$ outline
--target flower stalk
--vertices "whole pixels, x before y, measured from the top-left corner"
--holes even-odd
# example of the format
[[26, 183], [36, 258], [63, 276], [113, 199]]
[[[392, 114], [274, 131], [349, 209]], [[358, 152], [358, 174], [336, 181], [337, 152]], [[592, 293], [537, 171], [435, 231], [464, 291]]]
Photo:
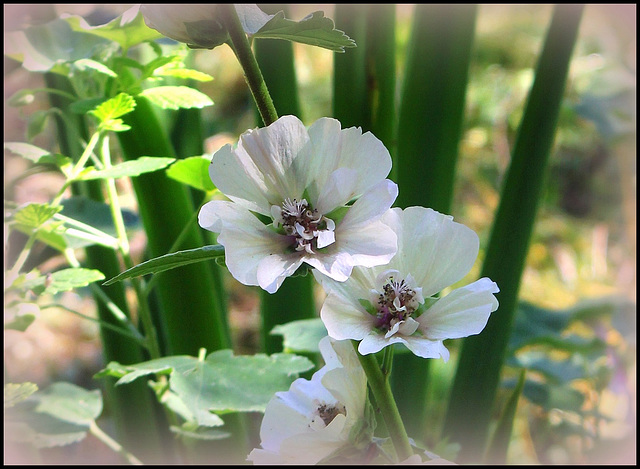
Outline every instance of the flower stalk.
[[278, 115], [270, 95], [258, 64], [252, 50], [245, 32], [242, 27], [237, 13], [233, 4], [225, 4], [220, 6], [222, 20], [229, 34], [229, 44], [237, 58], [244, 72], [246, 80], [265, 125], [270, 125], [278, 119]]
[[369, 386], [373, 393], [377, 405], [382, 415], [395, 449], [398, 461], [403, 461], [412, 456], [413, 452], [410, 442], [395, 401], [393, 397], [390, 385], [386, 374], [382, 371], [374, 354], [361, 355], [358, 351], [358, 342], [352, 339], [352, 343], [356, 351], [359, 360], [365, 372]]

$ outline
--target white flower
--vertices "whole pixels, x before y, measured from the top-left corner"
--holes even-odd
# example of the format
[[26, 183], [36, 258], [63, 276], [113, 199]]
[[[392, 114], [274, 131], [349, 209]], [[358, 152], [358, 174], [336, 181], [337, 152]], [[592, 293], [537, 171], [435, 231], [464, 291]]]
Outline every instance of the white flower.
[[325, 337], [319, 343], [321, 352], [326, 364], [312, 376], [311, 381], [300, 377], [292, 383], [289, 391], [276, 393], [266, 408], [260, 431], [261, 448], [253, 449], [247, 458], [255, 464], [315, 464], [332, 455], [350, 444], [350, 434], [355, 425], [361, 424], [365, 417], [365, 406], [367, 402], [367, 383], [364, 371], [360, 365], [352, 344], [348, 341], [338, 341]]
[[[219, 6], [215, 4], [141, 4], [140, 9], [147, 26], [174, 40], [185, 43], [195, 48], [211, 48], [223, 44], [227, 39], [227, 32], [220, 20]], [[235, 8], [243, 28], [246, 33], [250, 35], [254, 34], [268, 22], [274, 15], [265, 14], [256, 4], [237, 4]]]
[[391, 209], [382, 218], [398, 235], [398, 252], [388, 265], [371, 268], [354, 268], [352, 275], [345, 283], [336, 282], [320, 272], [312, 272], [328, 293], [321, 310], [321, 316], [330, 336], [337, 340], [348, 339], [360, 340], [358, 351], [362, 354], [376, 353], [386, 346], [396, 343], [403, 344], [419, 357], [449, 359], [449, 352], [442, 342], [446, 339], [453, 339], [481, 333], [487, 322], [490, 314], [498, 308], [498, 302], [494, 295], [500, 290], [492, 280], [484, 278], [454, 290], [442, 298], [432, 297], [444, 288], [458, 282], [469, 272], [478, 255], [479, 241], [475, 232], [461, 224], [454, 222], [452, 217], [421, 207], [410, 207], [404, 210], [397, 208]]
[[391, 168], [391, 157], [383, 144], [369, 132], [363, 134], [360, 128], [341, 129], [339, 121], [322, 117], [307, 129], [299, 119], [293, 116], [283, 116], [267, 127], [247, 131], [242, 135], [236, 148], [226, 145], [213, 155], [209, 171], [213, 183], [231, 201], [213, 200], [204, 205], [199, 214], [199, 225], [219, 234], [217, 241], [225, 247], [225, 263], [233, 276], [244, 285], [258, 285], [270, 293], [275, 292], [285, 279], [305, 263], [337, 281], [346, 281], [355, 265], [370, 267], [388, 262], [396, 252], [397, 236], [381, 219], [397, 197], [397, 185], [386, 178]]

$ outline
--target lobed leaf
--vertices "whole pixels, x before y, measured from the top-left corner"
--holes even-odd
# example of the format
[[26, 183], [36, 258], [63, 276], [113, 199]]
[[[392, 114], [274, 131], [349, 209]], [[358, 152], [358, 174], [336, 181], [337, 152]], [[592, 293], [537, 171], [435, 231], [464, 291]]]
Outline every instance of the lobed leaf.
[[325, 48], [337, 52], [344, 52], [344, 47], [355, 47], [356, 43], [342, 31], [335, 29], [333, 20], [324, 16], [324, 12], [320, 11], [313, 12], [298, 22], [284, 18], [284, 13], [281, 11], [275, 15], [251, 37], [258, 38], [282, 39]]
[[167, 176], [177, 181], [208, 193], [217, 189], [211, 180], [208, 172], [208, 168], [210, 164], [210, 158], [205, 156], [194, 156], [183, 159], [177, 161], [168, 168], [166, 172]]
[[312, 318], [292, 321], [285, 324], [278, 325], [273, 328], [270, 333], [272, 335], [279, 335], [283, 336], [283, 347], [285, 351], [290, 352], [319, 353], [318, 344], [321, 338], [327, 335], [327, 331], [324, 324], [320, 318]]
[[23, 401], [29, 397], [32, 394], [38, 390], [38, 386], [36, 384], [29, 382], [25, 382], [23, 383], [7, 383], [4, 387], [4, 408], [12, 407], [18, 403]]

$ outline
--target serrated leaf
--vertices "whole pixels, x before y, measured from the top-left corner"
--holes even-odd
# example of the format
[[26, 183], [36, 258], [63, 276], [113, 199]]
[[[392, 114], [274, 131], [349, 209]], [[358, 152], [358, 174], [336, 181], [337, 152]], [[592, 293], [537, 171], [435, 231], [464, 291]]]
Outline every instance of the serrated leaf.
[[72, 167], [72, 160], [68, 157], [58, 154], [53, 154], [48, 151], [28, 143], [18, 142], [6, 142], [4, 148], [22, 157], [31, 161], [36, 164], [52, 164], [59, 168], [64, 175], [69, 175]]
[[26, 226], [32, 228], [36, 229], [40, 227], [53, 217], [57, 213], [63, 209], [59, 206], [52, 206], [48, 204], [30, 203], [18, 209], [14, 214], [13, 218], [15, 222]]
[[134, 177], [143, 174], [159, 170], [164, 168], [173, 162], [176, 158], [156, 157], [150, 157], [144, 156], [134, 160], [122, 162], [107, 169], [99, 170], [94, 169], [82, 175], [78, 180], [89, 180], [128, 177]]
[[283, 347], [285, 351], [296, 352], [308, 352], [315, 353], [319, 352], [318, 346], [320, 339], [327, 335], [327, 331], [324, 324], [320, 318], [307, 319], [292, 321], [286, 324], [278, 325], [271, 330], [270, 334], [283, 336]]
[[160, 86], [141, 91], [140, 95], [146, 98], [155, 105], [163, 109], [168, 109], [175, 110], [179, 109], [202, 108], [208, 106], [213, 105], [213, 101], [206, 95], [195, 89], [185, 86]]
[[195, 156], [182, 159], [177, 161], [168, 168], [166, 172], [167, 176], [177, 181], [203, 191], [208, 192], [214, 191], [216, 188], [210, 178], [208, 170], [210, 163], [210, 157]]
[[275, 392], [288, 389], [298, 374], [313, 368], [314, 364], [305, 357], [289, 354], [275, 354], [268, 356], [264, 354], [234, 356], [232, 350], [220, 350], [210, 354], [203, 360], [188, 356], [176, 356], [166, 357], [134, 365], [110, 364], [108, 368], [97, 374], [96, 377], [122, 375], [116, 384], [121, 385], [151, 374], [169, 374], [170, 388], [190, 410], [201, 425], [211, 424], [210, 412], [262, 412]]
[[106, 123], [133, 111], [136, 104], [134, 98], [126, 93], [119, 93], [118, 95], [100, 104], [93, 110], [89, 113], [100, 119], [101, 123]]
[[116, 282], [135, 277], [148, 274], [154, 274], [193, 263], [212, 259], [220, 257], [224, 255], [224, 247], [220, 245], [209, 245], [198, 248], [176, 252], [148, 260], [129, 269], [108, 280], [104, 285], [110, 285]]
[[163, 37], [160, 33], [146, 26], [143, 18], [139, 11], [139, 5], [135, 5], [113, 20], [105, 24], [96, 26], [90, 26], [81, 16], [67, 16], [64, 18], [73, 30], [83, 32], [103, 38], [108, 40], [117, 42], [125, 51], [134, 46], [141, 43]]
[[231, 434], [214, 428], [199, 427], [194, 430], [189, 428], [188, 424], [186, 424], [181, 427], [174, 426], [170, 426], [170, 431], [177, 434], [179, 436], [199, 440], [206, 440], [206, 441], [223, 439], [231, 436]]
[[29, 382], [25, 382], [23, 383], [9, 383], [4, 385], [4, 409], [12, 407], [18, 403], [23, 401], [29, 397], [32, 394], [38, 390], [38, 386], [36, 384]]
[[282, 39], [325, 48], [337, 52], [344, 52], [344, 47], [355, 47], [356, 43], [342, 31], [335, 29], [333, 20], [324, 16], [323, 11], [317, 11], [312, 13], [298, 22], [284, 18], [284, 13], [281, 11], [276, 14], [252, 36], [255, 38], [263, 38]]
[[27, 125], [26, 136], [27, 140], [31, 141], [38, 135], [43, 132], [46, 125], [48, 119], [52, 112], [52, 110], [40, 110], [34, 112], [27, 117]]

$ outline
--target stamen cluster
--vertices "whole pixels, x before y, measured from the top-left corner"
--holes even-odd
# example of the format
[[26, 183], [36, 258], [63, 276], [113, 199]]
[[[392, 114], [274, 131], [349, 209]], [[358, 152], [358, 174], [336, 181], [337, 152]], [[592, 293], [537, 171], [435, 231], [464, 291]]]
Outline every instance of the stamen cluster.
[[[317, 209], [312, 209], [306, 199], [296, 200], [287, 198], [282, 204], [282, 208], [278, 208], [280, 213], [276, 213], [275, 220], [276, 225], [281, 224], [285, 234], [294, 237], [296, 241], [295, 251], [300, 251], [304, 250], [310, 254], [314, 254], [313, 249], [320, 248], [332, 243], [335, 239], [333, 233], [336, 224], [330, 219], [318, 213]], [[319, 242], [318, 237], [325, 231], [322, 242]], [[326, 237], [327, 232], [331, 233]]]
[[346, 415], [346, 409], [342, 406], [338, 406], [325, 404], [321, 404], [317, 407], [316, 411], [318, 415], [322, 420], [325, 426], [329, 425], [338, 414]]
[[377, 316], [376, 327], [388, 331], [398, 322], [406, 320], [419, 307], [420, 302], [416, 291], [410, 287], [404, 279], [397, 281], [391, 275], [382, 288], [382, 293], [378, 293], [377, 304]]

